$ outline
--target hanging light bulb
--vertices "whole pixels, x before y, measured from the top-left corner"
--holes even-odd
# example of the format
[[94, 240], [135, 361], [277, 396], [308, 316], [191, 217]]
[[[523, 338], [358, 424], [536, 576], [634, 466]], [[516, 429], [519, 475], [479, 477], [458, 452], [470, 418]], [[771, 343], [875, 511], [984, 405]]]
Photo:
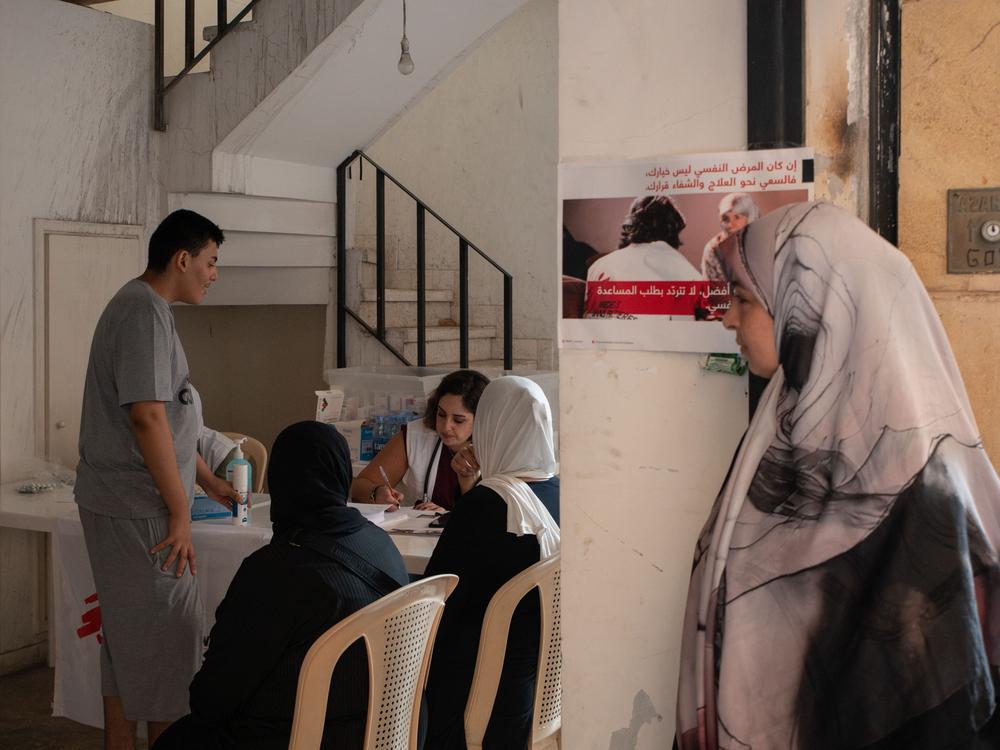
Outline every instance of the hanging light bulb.
[[400, 43], [401, 49], [401, 54], [397, 66], [398, 71], [403, 75], [408, 75], [412, 73], [414, 69], [414, 62], [409, 51], [409, 43], [406, 34], [406, 0], [403, 0], [403, 35]]

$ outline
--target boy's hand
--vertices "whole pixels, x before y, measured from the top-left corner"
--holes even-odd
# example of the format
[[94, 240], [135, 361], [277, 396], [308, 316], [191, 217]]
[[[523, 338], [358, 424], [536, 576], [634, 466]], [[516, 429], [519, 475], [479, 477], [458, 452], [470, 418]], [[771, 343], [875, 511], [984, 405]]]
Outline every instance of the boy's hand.
[[150, 550], [150, 555], [155, 555], [160, 551], [171, 546], [170, 553], [160, 570], [166, 572], [176, 560], [176, 574], [178, 578], [182, 577], [188, 566], [193, 577], [196, 573], [195, 552], [191, 536], [191, 521], [189, 516], [179, 516], [171, 515], [169, 519], [168, 536]]
[[239, 494], [230, 483], [213, 475], [212, 479], [203, 488], [209, 498], [231, 510], [234, 503], [238, 501]]

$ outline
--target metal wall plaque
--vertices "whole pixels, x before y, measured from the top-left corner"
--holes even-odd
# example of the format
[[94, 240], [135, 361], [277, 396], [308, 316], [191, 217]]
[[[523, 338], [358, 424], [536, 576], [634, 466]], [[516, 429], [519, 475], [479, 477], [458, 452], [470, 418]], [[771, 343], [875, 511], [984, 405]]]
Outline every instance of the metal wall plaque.
[[948, 224], [947, 273], [1000, 273], [1000, 188], [980, 189], [948, 189]]

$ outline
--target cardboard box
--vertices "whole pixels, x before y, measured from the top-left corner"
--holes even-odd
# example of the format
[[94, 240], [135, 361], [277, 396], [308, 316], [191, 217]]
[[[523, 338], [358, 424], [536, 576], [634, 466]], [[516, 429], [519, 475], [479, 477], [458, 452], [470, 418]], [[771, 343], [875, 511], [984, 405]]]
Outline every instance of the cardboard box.
[[344, 391], [337, 389], [319, 390], [315, 391], [317, 398], [316, 421], [327, 423], [333, 423], [340, 419], [344, 398]]

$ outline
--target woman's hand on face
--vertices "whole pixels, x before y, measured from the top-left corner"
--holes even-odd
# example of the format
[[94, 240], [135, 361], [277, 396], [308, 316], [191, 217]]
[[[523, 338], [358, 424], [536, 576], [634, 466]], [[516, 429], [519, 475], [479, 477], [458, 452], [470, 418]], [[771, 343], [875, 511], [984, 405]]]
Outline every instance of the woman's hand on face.
[[481, 470], [476, 456], [474, 447], [471, 442], [465, 442], [455, 453], [451, 462], [451, 467], [459, 477], [463, 477], [468, 478], [477, 476]]
[[394, 507], [387, 508], [385, 512], [391, 512], [397, 510], [403, 498], [402, 493], [387, 485], [380, 485], [375, 493], [374, 502], [380, 504], [387, 504]]

